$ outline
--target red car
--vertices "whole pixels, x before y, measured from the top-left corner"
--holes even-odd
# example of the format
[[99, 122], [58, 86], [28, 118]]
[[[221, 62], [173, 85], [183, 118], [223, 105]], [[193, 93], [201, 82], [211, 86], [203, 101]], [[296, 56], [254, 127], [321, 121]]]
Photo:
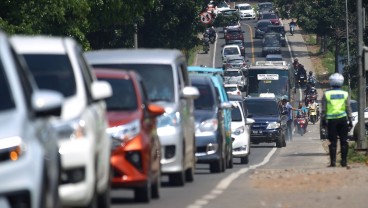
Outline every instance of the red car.
[[260, 19], [265, 20], [270, 20], [273, 25], [280, 25], [281, 23], [278, 17], [275, 13], [271, 12], [264, 12], [263, 14], [262, 12]]
[[244, 37], [242, 31], [237, 29], [228, 29], [225, 35], [225, 44], [227, 44], [229, 40], [239, 40], [244, 41]]
[[161, 181], [160, 154], [161, 145], [156, 130], [156, 117], [164, 113], [164, 109], [157, 105], [149, 103], [143, 83], [138, 74], [132, 71], [101, 69], [95, 69], [94, 71], [98, 79], [109, 82], [113, 90], [113, 96], [106, 100], [109, 127], [106, 131], [111, 135], [112, 143], [112, 149], [110, 163], [111, 163], [113, 175], [111, 184], [113, 188], [123, 188], [134, 189], [135, 201], [148, 202], [152, 198], [159, 198], [159, 192]]

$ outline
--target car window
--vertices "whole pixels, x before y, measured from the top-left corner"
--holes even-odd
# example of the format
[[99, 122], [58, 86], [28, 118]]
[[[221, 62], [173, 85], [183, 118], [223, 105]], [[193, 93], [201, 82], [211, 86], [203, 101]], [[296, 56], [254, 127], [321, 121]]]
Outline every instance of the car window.
[[243, 63], [244, 62], [243, 59], [232, 59], [227, 62], [229, 63]]
[[173, 73], [172, 66], [168, 64], [95, 64], [94, 67], [102, 68], [119, 69], [129, 69], [134, 71], [138, 73], [144, 81], [150, 101], [161, 101], [174, 102], [174, 88]]
[[200, 95], [197, 99], [194, 100], [194, 103], [195, 109], [208, 110], [214, 109], [215, 100], [213, 99], [215, 98], [209, 85], [205, 84], [193, 83], [193, 86], [197, 87], [198, 91], [199, 91]]
[[245, 103], [248, 110], [248, 113], [254, 115], [262, 115], [260, 116], [269, 115], [278, 115], [279, 111], [278, 110], [278, 106], [276, 102], [275, 101], [257, 100], [246, 100]]
[[238, 108], [233, 108], [231, 111], [232, 121], [242, 121], [242, 117], [240, 109], [240, 106], [236, 107]]
[[263, 14], [262, 17], [262, 19], [277, 19], [277, 16], [274, 14]]
[[237, 48], [233, 47], [228, 47], [230, 48], [224, 48], [224, 53], [222, 54], [227, 55], [240, 55], [240, 54]]
[[72, 66], [69, 59], [67, 55], [63, 54], [24, 54], [25, 59], [35, 79], [37, 84], [40, 89], [45, 89], [54, 90], [62, 93], [64, 97], [68, 97], [74, 95], [76, 92], [76, 84]]
[[241, 6], [240, 5], [239, 10], [252, 10], [252, 7], [250, 6]]
[[0, 93], [1, 98], [0, 101], [0, 111], [8, 110], [14, 108], [15, 108], [15, 104], [10, 88], [8, 80], [6, 76], [4, 67], [2, 62], [0, 59], [0, 84], [1, 82]]
[[99, 78], [99, 80], [103, 80], [108, 82], [111, 86], [114, 95], [106, 99], [107, 110], [110, 111], [123, 111], [136, 110], [137, 108], [137, 98], [136, 94], [132, 80], [128, 79], [124, 79], [104, 78]]
[[237, 91], [237, 87], [235, 86], [233, 87], [225, 87], [226, 92], [230, 92]]

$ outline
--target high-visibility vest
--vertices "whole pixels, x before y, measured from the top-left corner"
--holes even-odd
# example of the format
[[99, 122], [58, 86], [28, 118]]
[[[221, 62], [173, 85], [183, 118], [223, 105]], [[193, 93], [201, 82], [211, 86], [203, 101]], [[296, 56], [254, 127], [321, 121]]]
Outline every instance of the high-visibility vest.
[[347, 116], [346, 112], [346, 108], [345, 103], [346, 103], [346, 99], [348, 99], [348, 94], [346, 91], [340, 90], [329, 90], [325, 92], [325, 97], [327, 102], [327, 106], [326, 119], [335, 119], [342, 118]]

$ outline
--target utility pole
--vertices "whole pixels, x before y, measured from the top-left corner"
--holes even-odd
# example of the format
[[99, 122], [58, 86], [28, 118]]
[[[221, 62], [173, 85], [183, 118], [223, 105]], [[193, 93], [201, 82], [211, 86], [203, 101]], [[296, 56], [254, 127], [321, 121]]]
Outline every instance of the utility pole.
[[351, 93], [351, 83], [350, 66], [350, 57], [349, 40], [349, 31], [348, 14], [348, 0], [345, 0], [346, 16], [346, 36], [347, 52], [347, 56], [346, 69], [348, 72], [348, 88], [349, 96]]
[[363, 20], [362, 14], [363, 16], [362, 7], [362, 0], [357, 0], [357, 17], [358, 39], [358, 52], [357, 56], [358, 74], [359, 79], [358, 83], [359, 89], [358, 88], [359, 97], [358, 108], [359, 106], [358, 113], [358, 127], [359, 131], [358, 132], [358, 136], [357, 149], [360, 150], [366, 150], [367, 148], [367, 142], [365, 132], [365, 128], [364, 109], [366, 105], [366, 72], [363, 68], [362, 60], [363, 54], [363, 44], [364, 46], [363, 37], [363, 23], [362, 18]]
[[134, 25], [134, 48], [137, 49], [138, 47], [138, 30], [136, 22]]

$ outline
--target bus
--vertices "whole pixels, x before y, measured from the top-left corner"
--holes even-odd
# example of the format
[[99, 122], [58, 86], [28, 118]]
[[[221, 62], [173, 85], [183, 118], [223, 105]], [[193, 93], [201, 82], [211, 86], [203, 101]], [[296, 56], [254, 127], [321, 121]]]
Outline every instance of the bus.
[[292, 93], [296, 92], [295, 87], [294, 77], [294, 73], [291, 65], [284, 61], [257, 61], [255, 64], [250, 66], [248, 70], [247, 83], [247, 96], [252, 97], [270, 97], [266, 95], [272, 95], [278, 99], [281, 100], [282, 97], [287, 96], [292, 101]]

